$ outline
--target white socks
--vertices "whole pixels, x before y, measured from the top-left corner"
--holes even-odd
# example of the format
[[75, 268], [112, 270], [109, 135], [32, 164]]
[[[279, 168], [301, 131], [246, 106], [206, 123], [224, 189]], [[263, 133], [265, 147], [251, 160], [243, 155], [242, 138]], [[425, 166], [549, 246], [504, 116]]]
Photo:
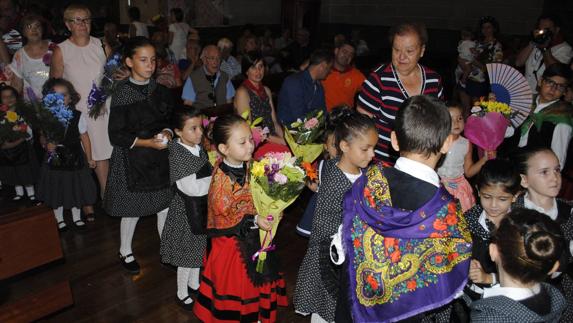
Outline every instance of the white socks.
[[188, 286], [193, 289], [196, 290], [199, 288], [200, 280], [199, 282], [200, 268], [191, 268], [190, 274], [188, 282]]
[[23, 197], [24, 193], [24, 187], [20, 185], [16, 185], [15, 188], [16, 196], [18, 196]]
[[[127, 255], [132, 254], [132, 241], [135, 230], [136, 225], [140, 217], [124, 217], [121, 219], [120, 230], [120, 249], [119, 251], [122, 256], [126, 256]], [[136, 259], [132, 256], [125, 258], [125, 262], [128, 263], [133, 261]]]
[[[192, 269], [193, 268], [178, 267], [177, 270], [177, 295], [180, 300], [182, 300], [188, 297], [189, 296], [188, 291], [188, 284], [190, 273]], [[189, 299], [185, 300], [184, 304], [189, 304], [193, 302], [193, 300], [189, 298]]]
[[30, 197], [34, 197], [35, 195], [34, 185], [28, 185], [24, 187], [25, 186], [20, 185], [16, 185], [15, 188], [16, 196], [24, 197], [24, 188], [25, 188], [27, 196]]
[[84, 222], [81, 219], [81, 210], [79, 208], [75, 207], [74, 206], [71, 210], [72, 215], [72, 219], [74, 223], [80, 221]]
[[28, 197], [35, 197], [35, 193], [34, 186], [32, 185], [29, 185], [25, 186], [25, 189]]
[[[189, 296], [188, 291], [188, 287], [195, 289], [195, 290], [199, 288], [199, 276], [200, 268], [193, 268], [177, 267], [177, 295], [180, 300], [182, 300]], [[188, 304], [193, 303], [193, 299], [188, 299], [183, 303]]]
[[53, 209], [54, 214], [57, 222], [59, 223], [64, 221], [63, 216], [63, 206]]
[[[120, 230], [120, 249], [119, 251], [122, 256], [132, 254], [132, 242], [135, 230], [139, 217], [124, 217], [121, 219]], [[160, 238], [166, 220], [167, 214], [169, 209], [167, 208], [157, 213], [157, 227]], [[136, 259], [132, 256], [125, 258], [125, 262], [128, 263], [133, 261]]]
[[160, 239], [161, 237], [164, 225], [166, 221], [167, 213], [168, 215], [169, 208], [167, 208], [157, 213], [157, 227], [159, 235]]

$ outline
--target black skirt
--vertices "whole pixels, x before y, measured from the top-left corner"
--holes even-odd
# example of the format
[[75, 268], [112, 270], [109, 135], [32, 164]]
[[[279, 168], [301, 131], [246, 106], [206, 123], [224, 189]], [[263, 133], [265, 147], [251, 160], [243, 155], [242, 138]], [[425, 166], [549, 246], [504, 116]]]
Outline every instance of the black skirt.
[[81, 207], [87, 205], [92, 205], [96, 202], [97, 194], [97, 190], [96, 185], [89, 168], [85, 167], [75, 170], [67, 170], [53, 169], [48, 164], [43, 164], [41, 171], [40, 179], [38, 183], [38, 198], [51, 208], [56, 208], [63, 206], [66, 210], [75, 207]]

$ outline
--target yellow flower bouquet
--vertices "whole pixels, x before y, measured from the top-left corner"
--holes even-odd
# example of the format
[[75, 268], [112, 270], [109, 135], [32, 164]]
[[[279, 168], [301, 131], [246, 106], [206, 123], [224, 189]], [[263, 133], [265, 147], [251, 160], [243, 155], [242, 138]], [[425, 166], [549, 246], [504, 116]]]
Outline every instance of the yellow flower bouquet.
[[299, 160], [288, 153], [269, 153], [259, 161], [254, 161], [251, 170], [251, 191], [255, 207], [259, 216], [264, 216], [273, 223], [270, 232], [259, 230], [261, 247], [252, 257], [253, 261], [258, 258], [257, 266], [256, 267], [258, 272], [263, 272], [264, 264], [267, 252], [274, 250], [274, 246], [272, 240], [275, 235], [284, 210], [297, 199], [305, 185], [306, 173], [299, 165]]

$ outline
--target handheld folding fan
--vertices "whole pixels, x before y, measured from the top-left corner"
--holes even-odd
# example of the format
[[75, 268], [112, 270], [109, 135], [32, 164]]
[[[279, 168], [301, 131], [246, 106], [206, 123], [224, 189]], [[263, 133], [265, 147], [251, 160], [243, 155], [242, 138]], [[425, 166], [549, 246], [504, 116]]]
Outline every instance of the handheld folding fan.
[[508, 104], [515, 113], [512, 114], [511, 121], [512, 125], [516, 128], [525, 120], [531, 111], [532, 97], [532, 92], [526, 79], [519, 71], [509, 65], [498, 63], [486, 64], [492, 92], [496, 95], [496, 101]]

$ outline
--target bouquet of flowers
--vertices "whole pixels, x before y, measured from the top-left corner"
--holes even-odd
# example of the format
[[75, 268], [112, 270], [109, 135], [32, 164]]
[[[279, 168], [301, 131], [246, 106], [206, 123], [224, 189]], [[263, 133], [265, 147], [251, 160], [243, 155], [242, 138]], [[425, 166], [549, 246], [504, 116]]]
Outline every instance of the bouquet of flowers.
[[281, 218], [281, 214], [283, 210], [296, 200], [304, 187], [306, 175], [304, 171], [299, 165], [299, 159], [293, 156], [289, 153], [269, 153], [259, 161], [254, 161], [251, 170], [251, 188], [253, 200], [259, 216], [267, 216], [267, 220], [272, 221], [272, 229], [268, 232], [260, 230], [261, 249], [252, 256], [253, 261], [258, 258], [257, 266], [256, 267], [258, 272], [263, 272], [264, 264], [266, 257], [266, 252], [274, 250], [274, 245], [271, 244]]
[[27, 132], [28, 126], [22, 117], [17, 113], [13, 111], [10, 111], [7, 105], [2, 104], [0, 107], [0, 144], [6, 142], [12, 142], [20, 139], [24, 139], [28, 138], [29, 134]]
[[257, 147], [266, 140], [270, 132], [268, 127], [262, 127], [258, 125], [263, 121], [262, 117], [257, 118], [254, 120], [250, 120], [250, 111], [246, 111], [240, 116], [246, 120], [249, 125], [251, 129], [252, 134], [255, 147]]
[[[63, 94], [57, 93], [48, 93], [42, 100], [42, 104], [33, 103], [23, 106], [32, 121], [32, 125], [37, 129], [41, 129], [44, 136], [47, 142], [57, 144], [64, 140], [68, 127], [73, 116], [73, 111], [64, 104], [64, 98]], [[59, 166], [61, 161], [57, 151], [49, 152], [47, 161], [49, 165]]]
[[291, 124], [291, 129], [285, 129], [285, 139], [295, 156], [302, 158], [306, 162], [312, 162], [323, 152], [323, 144], [317, 141], [321, 136], [325, 128], [325, 118], [323, 110], [318, 110], [310, 113], [302, 120], [299, 119], [295, 122]]
[[494, 151], [502, 143], [509, 124], [509, 120], [512, 116], [512, 110], [507, 104], [490, 100], [486, 101], [482, 99], [475, 103], [471, 111], [472, 115], [467, 120], [465, 126], [464, 134], [469, 141], [486, 151]]
[[108, 97], [112, 95], [118, 82], [114, 80], [113, 76], [116, 71], [122, 67], [121, 54], [116, 53], [109, 58], [104, 67], [104, 75], [98, 87], [95, 83], [92, 84], [92, 88], [87, 99], [89, 116], [95, 119], [100, 115], [105, 112], [105, 103]]

